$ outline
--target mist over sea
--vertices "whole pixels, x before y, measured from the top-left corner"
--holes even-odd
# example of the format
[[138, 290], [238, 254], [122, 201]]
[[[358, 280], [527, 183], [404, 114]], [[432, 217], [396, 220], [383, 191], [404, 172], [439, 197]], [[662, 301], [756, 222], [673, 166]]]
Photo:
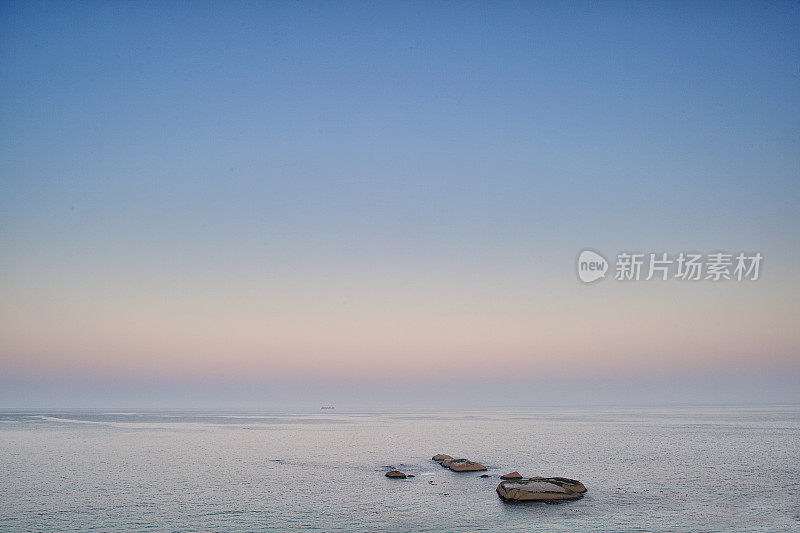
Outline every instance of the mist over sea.
[[[143, 531], [599, 531], [796, 531], [800, 526], [800, 406], [755, 408], [725, 407], [552, 409], [356, 411], [192, 411], [52, 410], [0, 411], [0, 530], [5, 531]], [[525, 475], [556, 475], [580, 479], [589, 489], [584, 499], [557, 505], [503, 503], [495, 492], [499, 475], [515, 470]], [[479, 478], [480, 473], [454, 473], [429, 460], [436, 452], [466, 457], [485, 463], [492, 478]], [[391, 465], [416, 476], [406, 480], [387, 479], [383, 474]]]

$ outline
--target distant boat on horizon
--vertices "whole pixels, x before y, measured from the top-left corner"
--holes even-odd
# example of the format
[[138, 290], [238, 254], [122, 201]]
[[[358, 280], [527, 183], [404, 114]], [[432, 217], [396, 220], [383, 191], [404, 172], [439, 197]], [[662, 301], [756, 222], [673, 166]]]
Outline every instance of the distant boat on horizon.
[[335, 409], [335, 407], [333, 406], [322, 406], [321, 409]]

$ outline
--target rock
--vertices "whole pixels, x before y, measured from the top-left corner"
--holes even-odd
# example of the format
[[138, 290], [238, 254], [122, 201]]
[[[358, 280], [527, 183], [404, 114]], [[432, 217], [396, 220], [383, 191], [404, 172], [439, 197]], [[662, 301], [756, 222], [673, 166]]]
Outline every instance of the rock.
[[586, 487], [579, 481], [572, 479], [560, 477], [534, 477], [530, 480], [544, 481], [556, 484], [562, 487], [581, 494], [587, 491]]
[[463, 459], [450, 461], [449, 468], [455, 472], [485, 471], [488, 469], [486, 467], [479, 463]]
[[406, 479], [407, 477], [405, 473], [396, 470], [392, 470], [387, 472], [386, 472], [385, 476], [391, 478], [395, 478]]
[[487, 478], [491, 477], [491, 476], [487, 474], [483, 474], [479, 476], [482, 478]]
[[534, 501], [549, 502], [561, 500], [571, 500], [583, 498], [583, 494], [549, 481], [545, 481], [546, 478], [532, 478], [530, 479], [507, 481], [501, 481], [496, 490], [499, 496], [506, 501]]
[[437, 454], [432, 457], [433, 462], [434, 461], [441, 462], [445, 460], [451, 460], [454, 458], [450, 456], [445, 454]]
[[411, 478], [415, 477], [415, 475], [409, 474], [406, 475], [407, 478]]
[[511, 480], [522, 479], [522, 476], [516, 471], [509, 473], [501, 476], [499, 477], [503, 480]]
[[450, 458], [452, 459], [447, 459], [440, 462], [441, 467], [449, 468], [452, 462], [457, 461], [466, 461], [466, 459], [454, 459]]

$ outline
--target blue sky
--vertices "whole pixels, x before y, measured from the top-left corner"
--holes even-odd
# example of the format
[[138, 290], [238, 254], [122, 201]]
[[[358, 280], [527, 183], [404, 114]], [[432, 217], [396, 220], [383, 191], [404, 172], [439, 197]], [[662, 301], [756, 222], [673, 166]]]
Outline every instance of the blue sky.
[[[797, 371], [800, 340], [789, 326], [797, 317], [800, 209], [800, 7], [795, 3], [461, 3], [19, 3], [0, 6], [0, 259], [3, 263], [0, 368], [7, 375], [160, 373], [158, 361], [171, 361], [169, 376], [196, 366], [200, 374], [303, 375], [311, 369], [423, 372], [425, 359], [437, 353], [450, 362], [493, 359], [547, 361], [575, 316], [594, 312], [601, 294], [612, 321], [624, 319], [631, 308], [655, 318], [631, 324], [632, 336], [664, 338], [708, 315], [737, 316], [726, 326], [693, 330], [704, 369], [767, 365]], [[762, 251], [766, 273], [757, 286], [687, 287], [672, 284], [590, 289], [577, 284], [572, 268], [577, 253], [586, 246], [605, 251]], [[560, 354], [576, 366], [595, 356], [598, 331]], [[606, 354], [608, 366], [625, 365], [644, 345], [631, 341]], [[692, 345], [676, 344], [642, 357], [671, 359]]]

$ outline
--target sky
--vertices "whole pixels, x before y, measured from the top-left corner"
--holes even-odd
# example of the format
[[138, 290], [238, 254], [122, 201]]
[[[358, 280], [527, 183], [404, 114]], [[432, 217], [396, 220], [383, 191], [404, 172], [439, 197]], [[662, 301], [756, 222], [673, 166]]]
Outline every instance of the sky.
[[[647, 401], [800, 402], [800, 6], [794, 2], [664, 3], [456, 2], [2, 2], [0, 17], [0, 406], [238, 404], [269, 407], [292, 391], [313, 391], [313, 402], [346, 397], [356, 406], [394, 388], [391, 404], [405, 400], [499, 402], [498, 387], [582, 387], [586, 402]], [[618, 253], [760, 252], [764, 258], [758, 281], [615, 281], [612, 275], [589, 286], [578, 281], [575, 258], [587, 247], [613, 261]]]

